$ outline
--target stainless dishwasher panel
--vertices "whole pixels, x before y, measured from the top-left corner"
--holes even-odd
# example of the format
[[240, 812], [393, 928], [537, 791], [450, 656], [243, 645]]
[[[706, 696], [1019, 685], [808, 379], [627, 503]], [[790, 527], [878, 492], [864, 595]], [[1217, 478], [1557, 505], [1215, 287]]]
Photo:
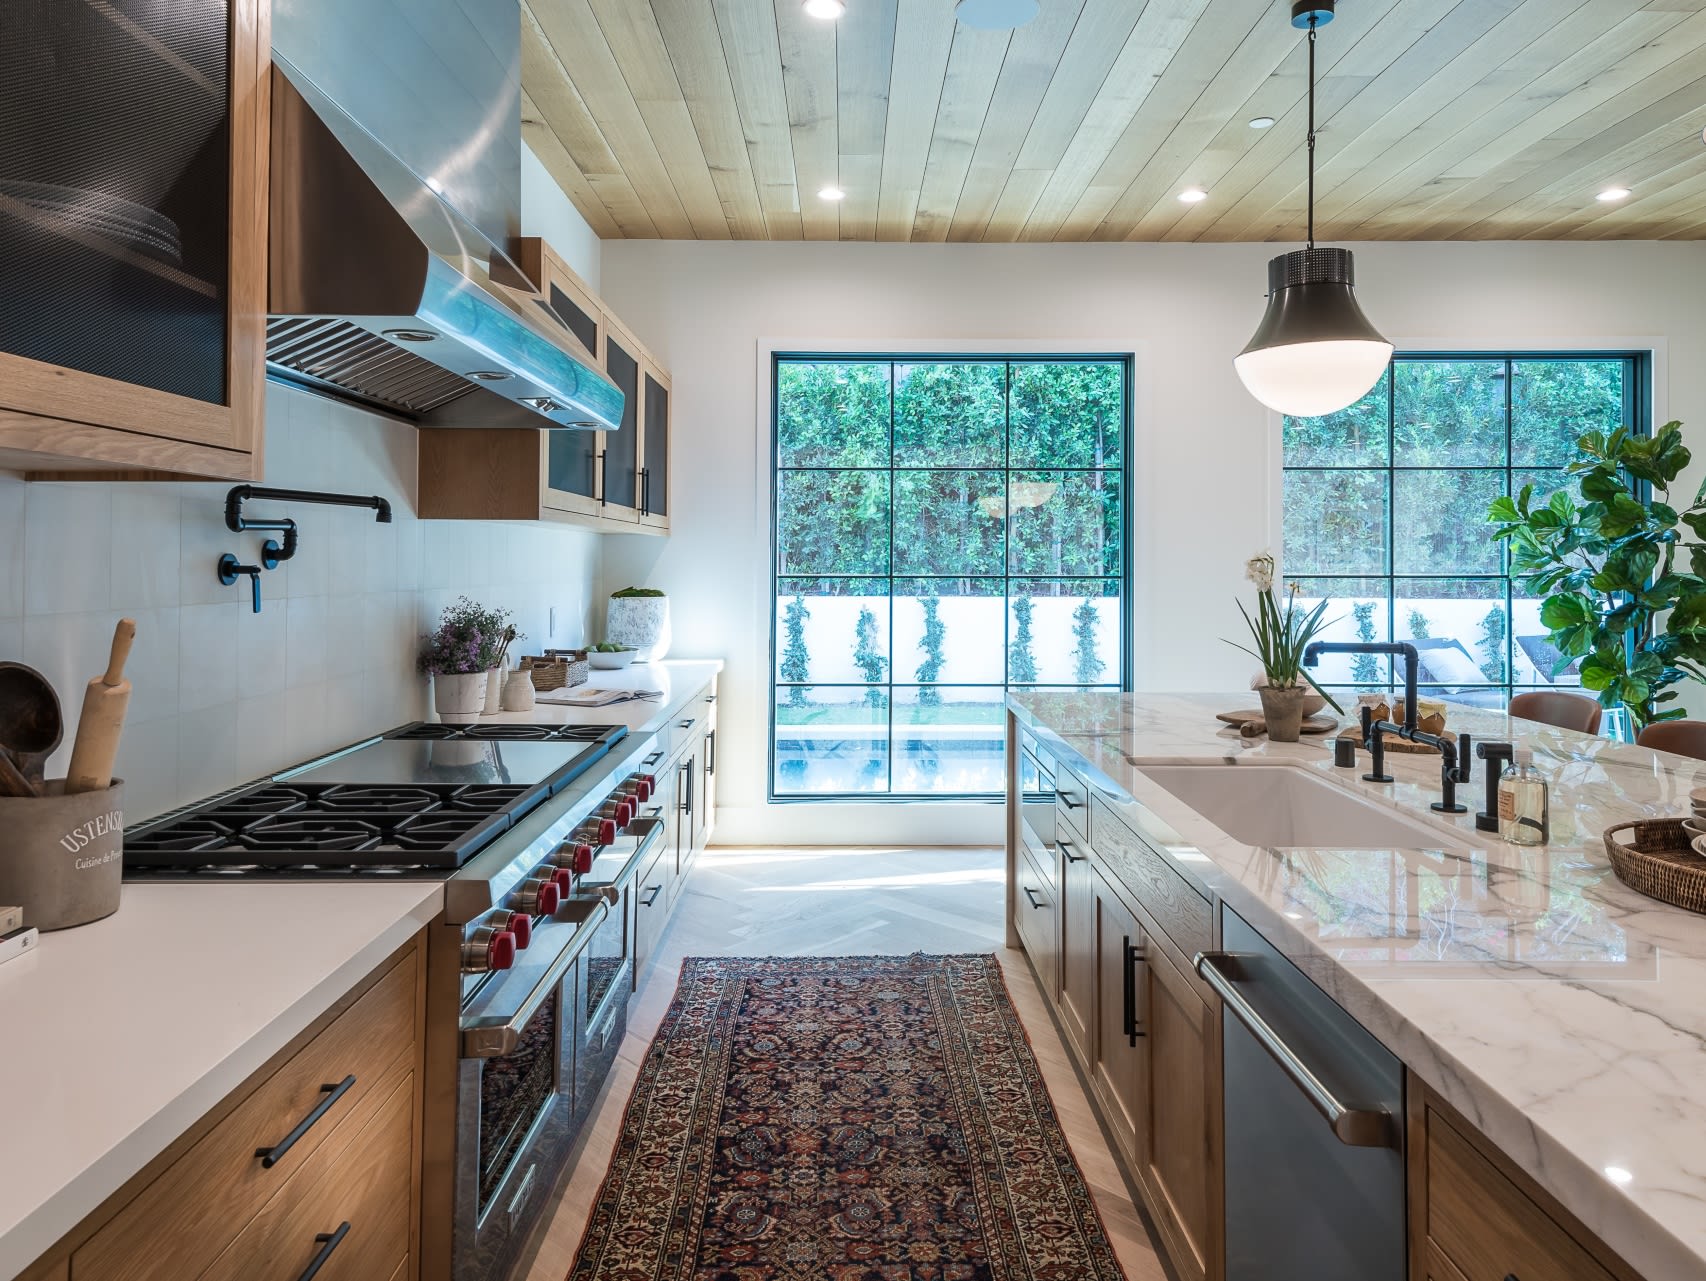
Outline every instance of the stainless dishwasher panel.
[[1407, 1275], [1403, 1071], [1401, 1063], [1241, 917], [1222, 905], [1222, 952], [1202, 957], [1198, 970], [1222, 995], [1226, 1281], [1404, 1281]]

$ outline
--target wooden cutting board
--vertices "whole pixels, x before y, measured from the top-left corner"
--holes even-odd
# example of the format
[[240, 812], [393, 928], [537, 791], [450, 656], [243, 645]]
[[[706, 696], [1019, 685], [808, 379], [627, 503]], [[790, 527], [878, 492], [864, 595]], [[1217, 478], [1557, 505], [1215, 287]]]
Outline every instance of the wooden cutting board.
[[[1238, 727], [1246, 738], [1267, 733], [1263, 711], [1257, 709], [1217, 713], [1217, 720]], [[1318, 713], [1304, 719], [1301, 724], [1301, 733], [1308, 735], [1319, 735], [1329, 733], [1338, 728], [1341, 723], [1336, 716], [1325, 713]]]

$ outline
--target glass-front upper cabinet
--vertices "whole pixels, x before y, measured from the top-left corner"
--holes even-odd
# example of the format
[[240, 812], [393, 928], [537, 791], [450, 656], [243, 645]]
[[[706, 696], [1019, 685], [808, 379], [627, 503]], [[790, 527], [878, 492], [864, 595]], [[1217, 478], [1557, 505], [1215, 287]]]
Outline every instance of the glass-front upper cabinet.
[[267, 0], [212, 0], [185, 6], [149, 0], [9, 0], [0, 16], [0, 336], [0, 409], [7, 410], [0, 451], [12, 465], [31, 466], [20, 454], [40, 454], [42, 469], [122, 467], [214, 476], [248, 476], [259, 453], [264, 377], [267, 69], [270, 43]]
[[640, 523], [648, 527], [668, 529], [669, 516], [670, 383], [668, 375], [649, 359], [642, 369], [642, 402], [643, 428], [641, 443]]
[[640, 508], [641, 367], [638, 343], [606, 315], [604, 372], [624, 394], [624, 409], [619, 431], [604, 434], [602, 449], [602, 514], [605, 518], [637, 522]]

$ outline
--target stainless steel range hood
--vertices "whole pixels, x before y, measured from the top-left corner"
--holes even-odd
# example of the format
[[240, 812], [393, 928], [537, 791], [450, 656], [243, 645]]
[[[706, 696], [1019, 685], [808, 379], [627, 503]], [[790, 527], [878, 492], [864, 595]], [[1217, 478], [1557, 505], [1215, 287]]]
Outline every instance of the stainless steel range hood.
[[[412, 116], [400, 145], [419, 154], [428, 140], [443, 154], [465, 157], [504, 128], [502, 103], [467, 128], [470, 137], [423, 140], [423, 126], [455, 133], [455, 114], [423, 111], [418, 103], [373, 87], [373, 67], [384, 65], [370, 45], [369, 80], [360, 89], [362, 120], [345, 109], [320, 81], [337, 80], [340, 69], [329, 62], [319, 77], [288, 60], [275, 35], [270, 180], [268, 366], [273, 375], [431, 426], [614, 430], [622, 422], [623, 394], [608, 378], [573, 353], [564, 334], [554, 335], [536, 296], [513, 288], [526, 280], [497, 244], [406, 162], [380, 133], [386, 116]], [[292, 12], [303, 22], [305, 50], [315, 57], [336, 28], [347, 51], [351, 10], [364, 9], [373, 22], [407, 24], [407, 6], [389, 0], [281, 0], [274, 32], [289, 32]], [[515, 191], [497, 193], [496, 218], [515, 230], [518, 219], [503, 212], [519, 205], [518, 167]], [[489, 163], [479, 174], [479, 197], [491, 204], [494, 185]], [[496, 11], [519, 22], [519, 8], [499, 4]], [[519, 147], [519, 125], [512, 112], [510, 138]], [[442, 62], [419, 75], [444, 74]]]

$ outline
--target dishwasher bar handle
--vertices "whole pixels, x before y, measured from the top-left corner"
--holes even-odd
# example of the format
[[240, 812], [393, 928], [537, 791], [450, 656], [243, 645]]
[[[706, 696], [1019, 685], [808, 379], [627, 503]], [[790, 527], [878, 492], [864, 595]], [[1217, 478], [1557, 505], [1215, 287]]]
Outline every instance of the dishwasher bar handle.
[[1238, 954], [1225, 952], [1199, 952], [1192, 961], [1198, 974], [1220, 996], [1227, 1010], [1237, 1018], [1325, 1119], [1340, 1142], [1355, 1147], [1390, 1147], [1392, 1142], [1392, 1119], [1388, 1111], [1350, 1108], [1337, 1099], [1289, 1045], [1284, 1042], [1252, 1006], [1221, 967], [1222, 962], [1235, 961]]

